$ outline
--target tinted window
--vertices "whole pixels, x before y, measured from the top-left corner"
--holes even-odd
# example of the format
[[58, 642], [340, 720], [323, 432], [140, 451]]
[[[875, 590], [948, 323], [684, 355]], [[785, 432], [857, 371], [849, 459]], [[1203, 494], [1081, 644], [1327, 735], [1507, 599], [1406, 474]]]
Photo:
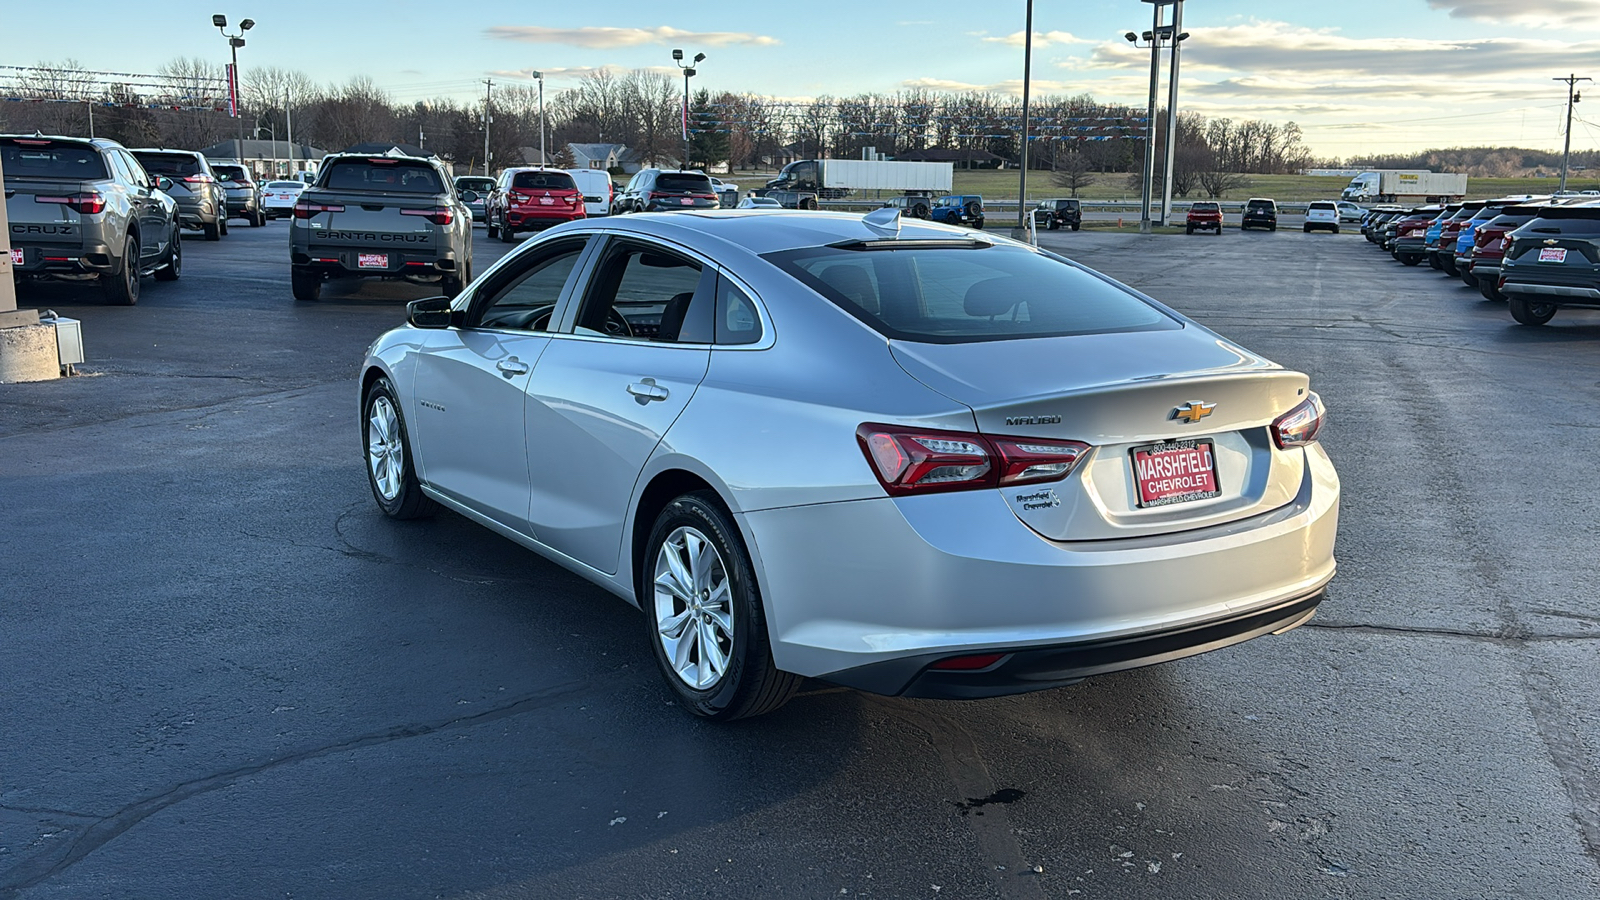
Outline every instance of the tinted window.
[[473, 190], [481, 193], [493, 190], [495, 183], [492, 178], [484, 177], [462, 177], [455, 180], [455, 186], [458, 191]]
[[304, 183], [295, 181], [274, 181], [266, 184], [265, 187], [272, 190], [299, 190], [305, 187]]
[[1312, 202], [1308, 208], [1313, 210], [1336, 211], [1336, 208], [1334, 204], [1330, 202]]
[[1526, 237], [1537, 235], [1576, 235], [1589, 236], [1600, 235], [1600, 208], [1583, 210], [1574, 209], [1564, 210], [1547, 210], [1518, 231], [1517, 236]]
[[1151, 304], [1054, 255], [1001, 247], [977, 249], [935, 248], [860, 251], [821, 247], [770, 254], [765, 258], [887, 337], [915, 341], [949, 343], [1182, 327], [1176, 321]]
[[57, 178], [75, 180], [94, 180], [109, 177], [98, 150], [90, 146], [44, 141], [34, 145], [11, 140], [0, 144], [0, 161], [6, 177], [37, 178]]
[[523, 271], [512, 276], [513, 281], [497, 290], [478, 323], [483, 327], [544, 331], [549, 329], [552, 312], [585, 245], [580, 241], [557, 246], [535, 260]]
[[236, 165], [212, 165], [213, 170], [219, 178], [238, 184], [248, 184], [252, 182], [252, 178], [250, 174], [244, 167]]
[[708, 176], [679, 173], [661, 173], [656, 180], [655, 190], [666, 191], [685, 192], [713, 193]]
[[576, 185], [571, 176], [563, 172], [519, 172], [514, 175], [511, 186], [516, 189], [571, 190], [576, 190]]
[[436, 171], [427, 163], [390, 159], [347, 159], [334, 162], [324, 174], [321, 186], [334, 190], [377, 191], [418, 194], [438, 194], [444, 192], [443, 185]]
[[204, 172], [199, 161], [193, 154], [172, 154], [148, 152], [135, 152], [134, 155], [150, 175], [165, 175], [170, 178], [182, 178]]
[[1206, 213], [1219, 211], [1219, 205], [1215, 203], [1205, 202], [1194, 202], [1191, 207], [1193, 211]]
[[1257, 211], [1272, 211], [1274, 208], [1274, 202], [1269, 200], [1250, 200], [1247, 204], [1247, 209]]

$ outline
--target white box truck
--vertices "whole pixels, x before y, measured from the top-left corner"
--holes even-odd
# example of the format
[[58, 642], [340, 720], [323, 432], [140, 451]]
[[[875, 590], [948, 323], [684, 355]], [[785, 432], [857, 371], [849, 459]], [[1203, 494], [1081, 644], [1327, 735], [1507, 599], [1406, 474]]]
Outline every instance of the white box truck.
[[1341, 199], [1354, 202], [1451, 202], [1464, 199], [1467, 185], [1467, 175], [1455, 173], [1436, 173], [1424, 170], [1370, 170], [1356, 174], [1341, 195]]
[[807, 159], [789, 163], [759, 194], [779, 201], [783, 206], [791, 208], [815, 209], [818, 199], [840, 199], [859, 191], [892, 191], [909, 198], [930, 198], [937, 194], [949, 194], [953, 185], [953, 163], [834, 159]]

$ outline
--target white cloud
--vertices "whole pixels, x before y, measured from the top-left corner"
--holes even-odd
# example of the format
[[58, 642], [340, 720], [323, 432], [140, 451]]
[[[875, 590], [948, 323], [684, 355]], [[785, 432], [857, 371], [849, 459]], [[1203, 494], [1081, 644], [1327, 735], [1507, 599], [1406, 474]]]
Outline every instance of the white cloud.
[[1592, 0], [1540, 0], [1536, 3], [1523, 4], [1510, 0], [1429, 0], [1430, 9], [1448, 11], [1450, 18], [1477, 20], [1500, 24], [1511, 24], [1535, 28], [1570, 30], [1576, 28], [1600, 28], [1600, 4]]
[[782, 43], [774, 37], [737, 32], [694, 32], [663, 26], [652, 28], [588, 27], [562, 29], [539, 26], [493, 26], [485, 32], [495, 38], [536, 43], [560, 44], [595, 49], [609, 49], [654, 44], [682, 43], [715, 46], [745, 45], [758, 46], [773, 46]]
[[[973, 91], [1005, 94], [1020, 97], [1023, 85], [1019, 78], [986, 84], [979, 84], [938, 78], [924, 77], [902, 81], [899, 86], [909, 89], [920, 89], [938, 91], [964, 92]], [[1082, 90], [1083, 86], [1067, 82], [1034, 78], [1030, 85], [1030, 96], [1037, 97], [1047, 94], [1075, 93]]]
[[[1093, 44], [1092, 40], [1078, 37], [1063, 31], [1033, 32], [1033, 46], [1037, 48], [1054, 45]], [[982, 36], [983, 41], [993, 43], [1000, 43], [1016, 47], [1024, 47], [1024, 31], [1018, 31], [1012, 34], [1004, 36]]]

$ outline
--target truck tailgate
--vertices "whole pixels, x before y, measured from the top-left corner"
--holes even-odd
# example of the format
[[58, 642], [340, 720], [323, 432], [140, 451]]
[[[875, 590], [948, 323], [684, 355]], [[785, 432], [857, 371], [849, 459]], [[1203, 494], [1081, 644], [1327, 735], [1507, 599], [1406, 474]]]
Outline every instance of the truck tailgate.
[[31, 179], [6, 180], [4, 187], [12, 247], [27, 244], [82, 245], [81, 215], [67, 204], [67, 200], [82, 188], [81, 182], [36, 181]]

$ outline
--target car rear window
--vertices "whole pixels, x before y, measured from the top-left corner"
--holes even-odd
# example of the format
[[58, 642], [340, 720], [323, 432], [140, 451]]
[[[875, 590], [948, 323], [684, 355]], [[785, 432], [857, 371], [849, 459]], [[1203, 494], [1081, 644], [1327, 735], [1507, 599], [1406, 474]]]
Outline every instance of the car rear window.
[[707, 176], [682, 173], [662, 173], [657, 178], [655, 189], [661, 191], [684, 192], [713, 193], [711, 182]]
[[134, 155], [149, 174], [153, 176], [164, 176], [181, 178], [202, 173], [201, 164], [193, 154], [171, 153], [134, 152]]
[[576, 184], [570, 175], [563, 172], [519, 172], [514, 175], [511, 187], [517, 189], [570, 190], [577, 190]]
[[1210, 202], [1196, 202], [1191, 205], [1191, 210], [1197, 212], [1215, 212], [1219, 211], [1219, 204]]
[[20, 141], [12, 139], [0, 143], [0, 162], [7, 178], [55, 178], [71, 180], [95, 180], [109, 177], [99, 151], [86, 145], [53, 141]]
[[1539, 215], [1519, 231], [1519, 235], [1576, 235], [1591, 236], [1600, 234], [1600, 206], [1595, 207], [1556, 207], [1542, 210]]
[[903, 249], [855, 250], [824, 246], [765, 255], [767, 260], [888, 338], [918, 342], [951, 343], [1180, 328], [1180, 323], [1154, 305], [1059, 256], [1024, 249], [981, 245], [973, 250], [951, 247], [910, 247]]
[[252, 182], [252, 176], [244, 167], [233, 165], [219, 165], [213, 164], [212, 168], [219, 178], [224, 178], [235, 183], [247, 184]]
[[277, 190], [302, 189], [307, 186], [302, 182], [294, 181], [273, 181], [264, 185], [268, 189]]
[[492, 190], [496, 184], [492, 178], [482, 177], [462, 177], [455, 180], [455, 187], [459, 190], [471, 190], [481, 192]]
[[430, 195], [444, 193], [444, 187], [436, 171], [425, 162], [393, 159], [345, 159], [334, 161], [324, 174], [320, 186], [333, 190], [373, 191]]
[[1247, 202], [1247, 209], [1258, 211], [1272, 211], [1275, 205], [1273, 201], [1267, 200], [1251, 200]]
[[1331, 202], [1320, 201], [1318, 202], [1312, 202], [1307, 209], [1326, 211], [1337, 211], [1336, 205]]

